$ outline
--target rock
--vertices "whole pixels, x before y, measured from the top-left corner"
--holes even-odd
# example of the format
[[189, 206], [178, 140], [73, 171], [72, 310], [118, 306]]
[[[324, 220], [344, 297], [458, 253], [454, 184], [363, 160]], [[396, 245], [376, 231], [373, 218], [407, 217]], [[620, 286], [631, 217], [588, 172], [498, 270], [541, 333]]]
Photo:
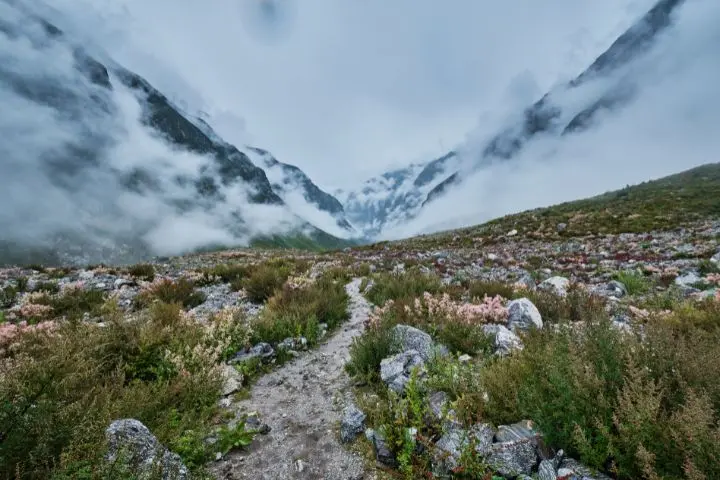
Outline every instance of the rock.
[[567, 224], [565, 223], [558, 223], [556, 228], [558, 233], [561, 233], [567, 230]]
[[447, 392], [438, 391], [430, 395], [428, 400], [430, 412], [431, 412], [433, 417], [437, 420], [442, 420], [447, 412], [447, 406], [449, 403], [449, 398]]
[[486, 460], [489, 466], [494, 469], [503, 476], [512, 478], [521, 475], [530, 475], [537, 462], [537, 458], [536, 449], [532, 439], [524, 439], [520, 440], [492, 444], [491, 451]]
[[552, 292], [560, 296], [565, 296], [570, 283], [568, 279], [560, 276], [554, 276], [545, 280], [538, 285], [539, 289]]
[[494, 336], [494, 354], [500, 356], [505, 356], [511, 353], [512, 351], [523, 348], [522, 342], [518, 336], [503, 325], [492, 325], [483, 325], [482, 327], [485, 334]]
[[452, 470], [457, 467], [463, 451], [473, 442], [476, 453], [483, 456], [489, 454], [492, 450], [492, 442], [494, 431], [488, 424], [476, 424], [467, 431], [460, 428], [451, 429], [436, 442], [433, 454], [433, 463], [436, 470], [444, 473]]
[[473, 358], [469, 355], [467, 354], [463, 354], [458, 357], [458, 362], [461, 363], [467, 363], [471, 361], [472, 359]]
[[716, 264], [720, 264], [720, 250], [719, 252], [713, 255], [710, 259], [710, 261]]
[[611, 480], [611, 477], [608, 476], [601, 473], [597, 473], [573, 459], [569, 458], [564, 458], [561, 463], [557, 473], [559, 479], [572, 479], [574, 476], [580, 480]]
[[415, 350], [409, 350], [404, 352], [382, 360], [380, 366], [381, 380], [388, 385], [389, 388], [398, 393], [404, 392], [405, 386], [409, 380], [413, 369], [418, 368], [424, 371], [425, 362], [419, 353]]
[[533, 427], [533, 423], [529, 419], [509, 425], [501, 425], [498, 427], [498, 431], [495, 436], [495, 441], [500, 443], [527, 439], [537, 439], [540, 435]]
[[627, 293], [627, 289], [624, 284], [616, 280], [612, 280], [607, 284], [606, 288], [606, 292], [611, 295], [618, 298], [624, 297]]
[[520, 298], [509, 302], [507, 307], [508, 309], [508, 328], [514, 332], [519, 331], [526, 331], [535, 328], [541, 329], [543, 325], [541, 314], [533, 303], [528, 298]]
[[397, 468], [397, 462], [392, 452], [388, 446], [384, 436], [379, 432], [372, 429], [367, 429], [365, 432], [366, 438], [371, 442], [377, 461], [382, 464], [393, 468]]
[[507, 233], [508, 238], [509, 237], [512, 237], [517, 235], [518, 233], [519, 232], [515, 229], [514, 229]]
[[399, 343], [399, 347], [401, 351], [416, 350], [425, 361], [429, 361], [433, 356], [435, 351], [433, 339], [430, 335], [414, 327], [405, 325], [396, 325], [393, 329], [393, 335], [395, 340]]
[[139, 477], [149, 476], [158, 465], [162, 470], [161, 479], [166, 480], [184, 480], [189, 478], [189, 472], [178, 455], [171, 452], [161, 444], [145, 425], [134, 419], [121, 419], [113, 422], [106, 430], [106, 437], [109, 445], [106, 460], [110, 462], [118, 461], [127, 463], [133, 473]]
[[230, 360], [230, 363], [241, 363], [255, 358], [259, 358], [266, 361], [272, 358], [275, 354], [275, 352], [271, 345], [267, 343], [262, 342], [248, 349], [246, 348], [237, 353], [234, 358]]
[[557, 480], [557, 473], [552, 460], [542, 460], [538, 468], [538, 480]]
[[698, 274], [694, 272], [688, 272], [675, 278], [674, 283], [679, 286], [684, 287], [691, 287], [698, 283], [702, 280]]
[[344, 408], [340, 431], [341, 440], [346, 443], [351, 442], [358, 435], [363, 432], [364, 421], [366, 417], [365, 413], [358, 409], [353, 403]]
[[230, 365], [224, 364], [222, 368], [222, 372], [224, 381], [222, 392], [222, 396], [227, 396], [232, 394], [238, 391], [242, 388], [243, 380], [244, 380], [243, 375], [232, 366]]
[[114, 280], [113, 285], [115, 289], [119, 289], [123, 287], [128, 287], [137, 285], [136, 284], [136, 283], [130, 280], [123, 278], [118, 278]]

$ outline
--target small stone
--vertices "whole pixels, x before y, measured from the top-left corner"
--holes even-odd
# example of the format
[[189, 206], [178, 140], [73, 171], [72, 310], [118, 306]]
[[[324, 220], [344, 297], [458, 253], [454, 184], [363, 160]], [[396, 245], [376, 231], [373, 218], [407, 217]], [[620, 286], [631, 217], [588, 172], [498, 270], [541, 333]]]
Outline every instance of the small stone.
[[558, 223], [556, 228], [558, 233], [561, 233], [567, 230], [567, 224], [565, 223]]
[[471, 361], [472, 359], [473, 358], [469, 355], [467, 354], [463, 354], [458, 357], [458, 362], [461, 363], [467, 363]]
[[482, 328], [485, 334], [494, 336], [494, 346], [495, 350], [494, 355], [503, 356], [509, 355], [514, 350], [522, 349], [523, 345], [521, 339], [513, 332], [503, 325], [489, 324], [487, 325], [483, 325]]
[[542, 460], [538, 468], [538, 480], [557, 480], [557, 475], [556, 470], [551, 460]]
[[508, 238], [509, 237], [512, 237], [517, 235], [518, 233], [519, 232], [515, 229], [514, 229], [507, 233]]
[[538, 289], [552, 292], [560, 296], [565, 296], [570, 283], [568, 279], [560, 276], [554, 276], [545, 280], [538, 285]]
[[535, 445], [530, 438], [521, 440], [492, 444], [491, 452], [487, 458], [487, 463], [494, 469], [503, 476], [512, 478], [514, 476], [525, 475], [529, 475], [537, 463], [537, 457]]
[[353, 404], [349, 404], [345, 409], [343, 413], [343, 417], [341, 423], [340, 435], [343, 442], [348, 443], [352, 441], [358, 435], [363, 432], [364, 428], [363, 428], [366, 415]]
[[238, 391], [242, 388], [243, 381], [244, 379], [242, 374], [230, 365], [224, 364], [222, 367], [222, 372], [224, 380], [222, 395], [227, 396], [232, 394]]

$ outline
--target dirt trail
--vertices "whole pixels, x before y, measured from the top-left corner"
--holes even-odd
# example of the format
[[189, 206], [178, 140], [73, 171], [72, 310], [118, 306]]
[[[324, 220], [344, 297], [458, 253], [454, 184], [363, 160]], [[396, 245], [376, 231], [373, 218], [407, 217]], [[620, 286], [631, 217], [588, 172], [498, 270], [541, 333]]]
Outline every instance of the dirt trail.
[[267, 435], [257, 435], [248, 450], [234, 452], [212, 466], [213, 472], [218, 479], [296, 479], [357, 480], [375, 478], [371, 473], [366, 472], [364, 460], [358, 455], [347, 450], [339, 441], [338, 428], [343, 409], [350, 397], [350, 380], [344, 370], [344, 365], [348, 359], [352, 338], [362, 333], [363, 323], [369, 313], [369, 305], [359, 291], [361, 279], [355, 279], [346, 286], [350, 299], [351, 319], [317, 349], [306, 353], [259, 379], [251, 390], [251, 397], [232, 406], [239, 413], [258, 412], [262, 421], [272, 428]]

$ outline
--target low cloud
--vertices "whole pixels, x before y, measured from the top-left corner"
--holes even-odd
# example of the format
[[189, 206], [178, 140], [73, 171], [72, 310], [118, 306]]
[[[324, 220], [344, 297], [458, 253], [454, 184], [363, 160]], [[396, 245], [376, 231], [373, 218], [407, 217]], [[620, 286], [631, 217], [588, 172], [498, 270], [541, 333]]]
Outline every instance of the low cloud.
[[[689, 1], [676, 12], [675, 25], [662, 34], [649, 54], [613, 75], [576, 89], [571, 95], [555, 94], [551, 97], [569, 112], [578, 112], [578, 106], [587, 105], [598, 97], [599, 92], [622, 85], [637, 86], [636, 96], [630, 104], [611, 112], [602, 112], [585, 132], [560, 137], [553, 135], [539, 136], [528, 144], [512, 161], [485, 167], [467, 175], [463, 184], [427, 206], [413, 222], [383, 233], [385, 238], [398, 238], [413, 234], [477, 224], [502, 215], [585, 197], [678, 172], [702, 164], [719, 161], [720, 141], [717, 131], [720, 120], [720, 57], [716, 54], [720, 49], [720, 4], [712, 0]], [[483, 125], [471, 134], [462, 151], [467, 163], [476, 162], [487, 141], [498, 131], [497, 124], [493, 130]]]

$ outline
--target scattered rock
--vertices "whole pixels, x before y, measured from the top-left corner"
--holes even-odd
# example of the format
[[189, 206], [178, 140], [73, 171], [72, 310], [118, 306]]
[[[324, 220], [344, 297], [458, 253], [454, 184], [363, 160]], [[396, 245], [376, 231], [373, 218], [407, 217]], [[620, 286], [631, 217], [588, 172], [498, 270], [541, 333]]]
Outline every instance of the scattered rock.
[[533, 428], [533, 422], [529, 420], [525, 420], [509, 425], [500, 425], [495, 436], [495, 441], [500, 443], [527, 439], [537, 439], [541, 435]]
[[674, 283], [679, 286], [684, 287], [690, 287], [702, 281], [701, 277], [697, 273], [693, 272], [688, 272], [675, 278]]
[[230, 363], [241, 363], [256, 358], [262, 359], [263, 361], [267, 361], [274, 357], [275, 352], [271, 345], [267, 343], [261, 342], [251, 348], [246, 348], [237, 353], [230, 361]]
[[227, 396], [232, 394], [238, 391], [242, 388], [243, 381], [244, 379], [242, 374], [231, 365], [223, 364], [222, 370], [224, 381], [222, 392], [222, 396]]
[[397, 468], [397, 460], [388, 446], [384, 436], [379, 432], [372, 429], [367, 429], [365, 432], [366, 438], [371, 442], [377, 461], [382, 464], [393, 468]]
[[452, 470], [457, 467], [460, 458], [464, 450], [473, 442], [477, 454], [484, 456], [492, 453], [492, 442], [494, 431], [488, 424], [476, 424], [468, 430], [464, 430], [460, 428], [451, 429], [436, 442], [433, 457], [434, 468], [439, 471], [444, 473]]
[[531, 439], [524, 439], [519, 440], [492, 444], [491, 451], [487, 458], [487, 463], [500, 474], [506, 477], [512, 477], [520, 475], [530, 475], [537, 462], [537, 457], [535, 445]]
[[627, 290], [626, 286], [622, 283], [616, 280], [612, 280], [607, 284], [606, 289], [607, 293], [612, 296], [619, 298], [623, 297], [627, 294]]
[[502, 325], [492, 324], [484, 325], [482, 327], [485, 334], [494, 336], [494, 355], [503, 356], [509, 355], [512, 351], [523, 348], [522, 342], [518, 336], [506, 327]]
[[141, 477], [152, 473], [156, 467], [162, 468], [162, 480], [182, 480], [189, 479], [189, 472], [178, 455], [171, 452], [161, 444], [145, 425], [134, 419], [115, 420], [106, 430], [106, 437], [109, 445], [106, 460], [110, 462], [118, 461], [127, 463], [135, 474]]
[[396, 325], [393, 329], [393, 334], [395, 341], [397, 341], [402, 351], [407, 351], [412, 350], [417, 351], [424, 361], [429, 361], [435, 353], [434, 341], [430, 335], [414, 327], [405, 325]]
[[442, 420], [446, 412], [449, 401], [449, 395], [445, 392], [439, 391], [431, 394], [428, 399], [429, 407], [431, 413], [436, 420]]
[[551, 460], [542, 460], [538, 468], [538, 480], [557, 480], [557, 474], [556, 469]]
[[561, 233], [567, 230], [567, 224], [565, 223], [558, 223], [556, 228], [558, 233]]
[[539, 289], [552, 292], [560, 296], [565, 296], [567, 292], [570, 283], [567, 278], [559, 276], [554, 276], [545, 280], [538, 285]]
[[409, 380], [413, 369], [418, 368], [424, 371], [425, 362], [420, 354], [415, 350], [409, 350], [402, 353], [383, 359], [380, 365], [381, 380], [388, 385], [389, 388], [398, 393], [404, 392], [405, 386]]
[[566, 479], [564, 478], [572, 479], [574, 475], [582, 480], [611, 480], [610, 477], [601, 473], [597, 473], [573, 459], [569, 458], [564, 458], [561, 463], [557, 473], [559, 479]]
[[507, 306], [508, 310], [508, 328], [514, 332], [518, 330], [525, 331], [535, 328], [541, 329], [543, 325], [541, 314], [533, 303], [528, 298], [520, 298], [509, 302]]
[[366, 417], [365, 413], [358, 409], [353, 403], [344, 408], [340, 431], [341, 440], [346, 443], [351, 442], [355, 437], [363, 432], [364, 428], [364, 422]]

